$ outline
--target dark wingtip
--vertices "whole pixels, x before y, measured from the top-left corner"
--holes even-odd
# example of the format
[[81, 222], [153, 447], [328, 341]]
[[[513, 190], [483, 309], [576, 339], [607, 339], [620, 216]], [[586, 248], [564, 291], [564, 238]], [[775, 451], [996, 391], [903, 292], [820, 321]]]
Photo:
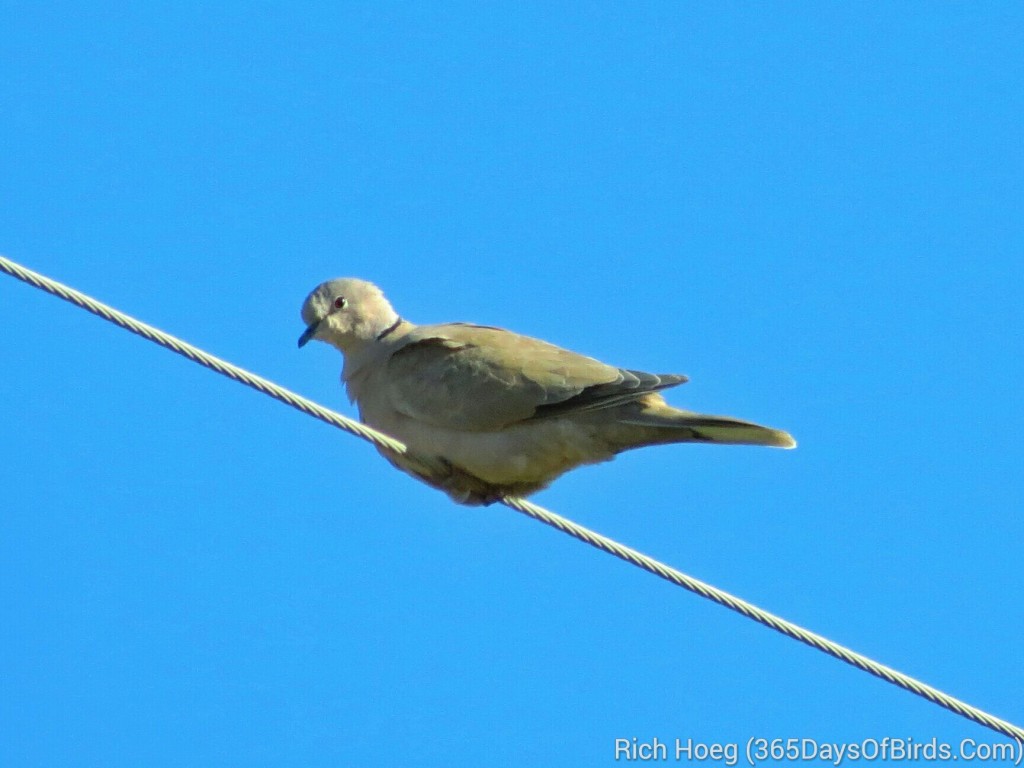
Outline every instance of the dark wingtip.
[[655, 391], [683, 384], [689, 381], [689, 377], [682, 374], [653, 374], [635, 370], [625, 371], [638, 379], [639, 388], [645, 391]]

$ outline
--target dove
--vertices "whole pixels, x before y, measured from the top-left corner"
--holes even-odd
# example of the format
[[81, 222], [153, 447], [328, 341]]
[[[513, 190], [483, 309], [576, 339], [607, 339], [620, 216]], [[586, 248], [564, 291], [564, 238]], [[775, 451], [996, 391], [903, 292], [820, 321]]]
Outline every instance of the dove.
[[400, 317], [376, 285], [356, 278], [341, 278], [322, 283], [308, 295], [300, 312], [306, 328], [297, 341], [300, 348], [312, 340], [324, 341], [344, 354], [342, 377], [350, 401], [356, 404], [362, 422], [405, 443], [413, 457], [379, 449], [394, 466], [447, 493], [458, 504], [486, 505], [510, 496], [526, 496], [544, 488], [562, 474], [579, 466], [606, 461], [629, 449], [671, 443], [741, 444], [793, 448], [797, 444], [787, 432], [732, 418], [685, 411], [669, 406], [660, 392], [688, 381], [682, 374], [654, 374], [617, 367], [534, 338], [495, 327], [463, 323], [417, 325]]

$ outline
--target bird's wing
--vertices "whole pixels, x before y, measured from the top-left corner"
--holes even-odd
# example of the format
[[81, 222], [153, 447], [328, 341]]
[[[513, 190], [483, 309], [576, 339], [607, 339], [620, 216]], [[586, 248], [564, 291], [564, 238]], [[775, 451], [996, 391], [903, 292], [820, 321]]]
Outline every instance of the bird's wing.
[[639, 397], [646, 393], [683, 383], [687, 377], [679, 375], [656, 375], [620, 369], [539, 340], [491, 327], [459, 324], [420, 327], [408, 335], [407, 340], [387, 361], [383, 387], [393, 408], [408, 417], [431, 425], [464, 431], [491, 431], [528, 420], [603, 408]]

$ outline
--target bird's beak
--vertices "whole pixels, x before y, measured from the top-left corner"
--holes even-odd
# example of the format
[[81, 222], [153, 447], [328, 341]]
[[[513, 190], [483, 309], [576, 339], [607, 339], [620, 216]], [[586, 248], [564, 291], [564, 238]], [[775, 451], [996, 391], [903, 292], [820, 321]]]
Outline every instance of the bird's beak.
[[313, 338], [321, 321], [317, 321], [309, 325], [301, 335], [298, 340], [298, 347], [301, 348]]

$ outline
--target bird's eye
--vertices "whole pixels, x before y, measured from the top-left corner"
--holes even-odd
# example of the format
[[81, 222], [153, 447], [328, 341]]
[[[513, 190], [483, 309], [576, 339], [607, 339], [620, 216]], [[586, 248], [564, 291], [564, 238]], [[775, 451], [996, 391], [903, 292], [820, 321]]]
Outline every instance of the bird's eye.
[[347, 302], [346, 302], [345, 298], [339, 296], [335, 299], [333, 304], [336, 309], [342, 309], [346, 306]]

